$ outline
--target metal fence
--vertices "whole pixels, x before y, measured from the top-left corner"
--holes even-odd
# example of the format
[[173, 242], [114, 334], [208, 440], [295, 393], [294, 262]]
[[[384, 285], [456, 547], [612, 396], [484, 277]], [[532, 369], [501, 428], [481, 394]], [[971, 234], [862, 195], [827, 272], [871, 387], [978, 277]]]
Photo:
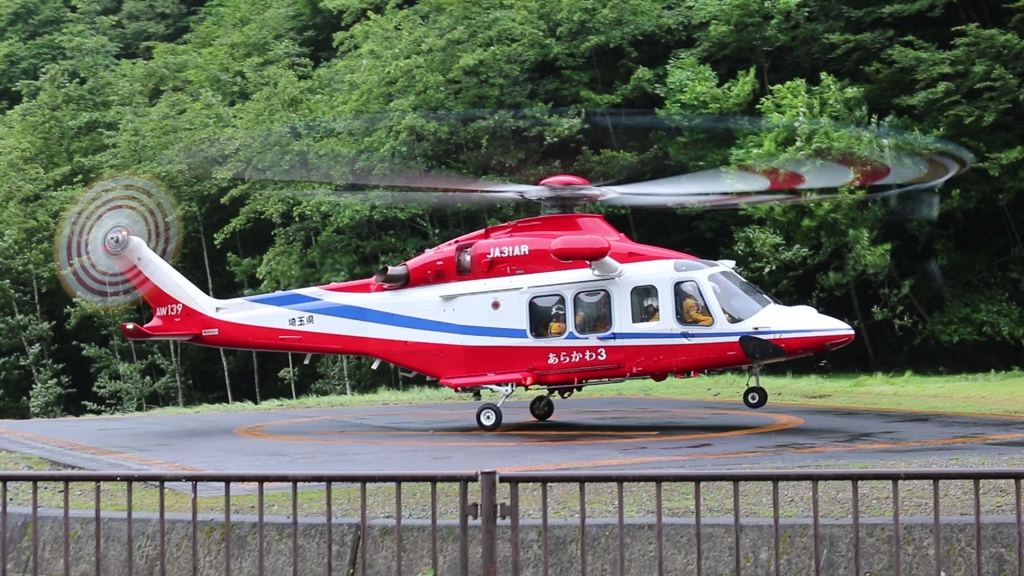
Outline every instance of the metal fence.
[[[749, 471], [652, 473], [582, 473], [284, 474], [0, 472], [0, 551], [2, 574], [284, 574], [513, 574], [746, 574], [1013, 574], [1024, 576], [1021, 500], [1022, 470], [945, 470]], [[809, 496], [809, 515], [797, 500]], [[983, 500], [990, 500], [989, 513], [983, 514]]]

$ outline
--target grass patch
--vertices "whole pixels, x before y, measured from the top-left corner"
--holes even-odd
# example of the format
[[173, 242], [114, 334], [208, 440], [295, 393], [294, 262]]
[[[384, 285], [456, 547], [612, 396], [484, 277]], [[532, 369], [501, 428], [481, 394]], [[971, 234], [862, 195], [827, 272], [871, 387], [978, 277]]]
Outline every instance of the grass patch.
[[[836, 375], [763, 375], [762, 384], [770, 394], [769, 407], [774, 404], [805, 404], [843, 407], [1014, 415], [1024, 415], [1024, 372], [931, 376], [908, 374]], [[270, 400], [257, 405], [245, 402], [178, 408], [159, 408], [146, 413], [164, 414], [325, 408], [359, 406], [375, 406], [459, 402], [470, 402], [470, 395], [457, 394], [439, 385], [409, 388], [403, 391], [387, 390], [352, 396], [305, 397], [294, 400]], [[659, 383], [648, 380], [632, 381], [615, 385], [587, 387], [578, 397], [641, 396], [738, 402], [748, 377], [740, 372], [683, 379], [672, 378]], [[536, 394], [520, 390], [510, 400], [528, 400]], [[484, 400], [498, 398], [485, 393]]]

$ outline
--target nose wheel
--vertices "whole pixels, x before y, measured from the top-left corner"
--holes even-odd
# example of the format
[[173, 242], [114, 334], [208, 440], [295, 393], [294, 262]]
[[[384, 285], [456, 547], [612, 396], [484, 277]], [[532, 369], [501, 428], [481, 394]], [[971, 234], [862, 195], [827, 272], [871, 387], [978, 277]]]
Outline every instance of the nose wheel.
[[746, 389], [743, 395], [744, 404], [749, 408], [754, 409], [758, 409], [762, 407], [767, 403], [768, 397], [767, 391], [763, 388], [759, 386], [754, 386]]
[[553, 402], [549, 396], [545, 395], [540, 395], [533, 399], [530, 404], [529, 409], [532, 416], [539, 421], [546, 421], [552, 416], [555, 408]]
[[743, 394], [743, 401], [746, 406], [751, 409], [758, 409], [766, 405], [768, 400], [768, 394], [766, 390], [760, 386], [760, 374], [761, 366], [755, 365], [748, 375], [748, 385], [752, 376], [755, 380], [755, 385], [747, 387]]

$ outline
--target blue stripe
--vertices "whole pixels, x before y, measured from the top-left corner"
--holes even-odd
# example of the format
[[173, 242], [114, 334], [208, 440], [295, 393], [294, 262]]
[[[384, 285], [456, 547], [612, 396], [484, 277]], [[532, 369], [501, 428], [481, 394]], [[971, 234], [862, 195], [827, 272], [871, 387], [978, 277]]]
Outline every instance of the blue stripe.
[[286, 292], [282, 293], [274, 293], [248, 297], [243, 299], [256, 303], [274, 306], [289, 308], [299, 304], [305, 304], [321, 301], [312, 297], [291, 292]]
[[300, 294], [292, 293], [250, 297], [245, 299], [258, 303], [275, 306], [303, 312], [318, 314], [351, 320], [411, 329], [471, 336], [524, 339], [528, 337], [526, 331], [518, 329], [470, 326], [412, 317], [355, 306], [328, 302]]
[[[333, 303], [293, 292], [282, 292], [244, 298], [252, 302], [304, 312], [318, 314], [351, 320], [425, 331], [473, 336], [520, 339], [528, 339], [526, 330], [464, 325], [412, 317], [350, 305]], [[744, 335], [759, 336], [790, 334], [831, 332], [835, 329], [802, 329], [796, 330], [725, 332], [704, 332], [680, 333], [676, 332], [654, 333], [624, 333], [618, 332], [600, 337], [601, 340], [699, 339], [704, 338], [737, 338]], [[564, 340], [589, 340], [570, 331]]]

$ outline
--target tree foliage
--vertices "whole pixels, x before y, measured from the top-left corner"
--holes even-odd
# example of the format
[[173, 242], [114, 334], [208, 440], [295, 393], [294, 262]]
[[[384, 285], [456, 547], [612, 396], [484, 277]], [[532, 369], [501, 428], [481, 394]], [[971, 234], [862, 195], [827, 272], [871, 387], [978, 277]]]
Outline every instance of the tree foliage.
[[[1024, 5], [951, 0], [632, 0], [483, 2], [360, 0], [0, 0], [0, 416], [143, 410], [156, 405], [292, 396], [296, 393], [342, 393], [404, 383], [399, 370], [371, 369], [369, 358], [323, 358], [308, 366], [284, 355], [212, 350], [164, 343], [129, 343], [115, 334], [118, 321], [147, 319], [148, 308], [96, 309], [71, 299], [60, 286], [52, 257], [52, 240], [66, 206], [88, 183], [120, 171], [151, 175], [175, 193], [185, 222], [185, 244], [177, 266], [197, 285], [225, 297], [363, 277], [461, 233], [536, 212], [536, 207], [512, 205], [447, 209], [366, 201], [367, 196], [327, 194], [346, 175], [405, 167], [532, 182], [550, 173], [575, 170], [595, 180], [638, 171], [654, 146], [687, 171], [784, 154], [873, 145], [850, 131], [820, 128], [822, 119], [897, 128], [956, 141], [978, 155], [977, 167], [934, 194], [916, 193], [868, 203], [852, 188], [846, 201], [716, 212], [604, 210], [609, 221], [637, 240], [713, 258], [735, 258], [744, 274], [786, 302], [811, 304], [858, 327], [859, 342], [829, 357], [845, 369], [945, 371], [1010, 368], [1018, 364], [1024, 341]], [[664, 115], [756, 115], [801, 129], [762, 132], [728, 143], [680, 139], [617, 147], [585, 135], [577, 116], [545, 116], [551, 109], [653, 109]], [[528, 120], [486, 110], [532, 110]], [[447, 114], [458, 123], [425, 119], [423, 113]]]

